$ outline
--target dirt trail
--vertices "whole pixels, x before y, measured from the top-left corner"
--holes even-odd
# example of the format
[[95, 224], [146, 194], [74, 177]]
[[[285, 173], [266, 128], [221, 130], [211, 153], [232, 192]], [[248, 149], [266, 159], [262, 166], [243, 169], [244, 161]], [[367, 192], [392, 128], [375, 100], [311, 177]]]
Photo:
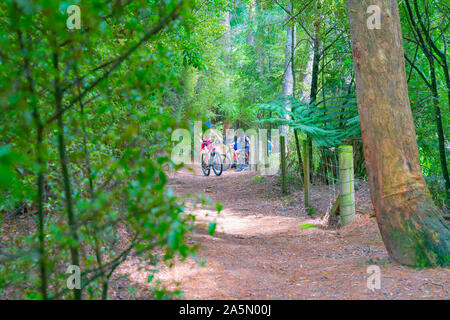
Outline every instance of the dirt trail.
[[[213, 176], [205, 177], [197, 167], [194, 173], [184, 170], [172, 177], [168, 186], [178, 194], [199, 193], [224, 203], [224, 210], [217, 217], [215, 208], [190, 208], [189, 213], [196, 215], [196, 226], [191, 241], [201, 246], [197, 253], [198, 259], [207, 262], [203, 267], [191, 259], [178, 263], [172, 268], [163, 268], [157, 277], [172, 289], [177, 288], [183, 290], [185, 297], [191, 299], [380, 299], [406, 299], [410, 298], [449, 299], [449, 269], [441, 268], [422, 270], [407, 268], [390, 261], [379, 235], [375, 219], [366, 215], [358, 216], [356, 221], [339, 231], [326, 229], [319, 225], [320, 220], [311, 218], [306, 214], [301, 201], [303, 196], [301, 191], [293, 191], [289, 196], [282, 196], [275, 176], [262, 178], [253, 172], [235, 173], [231, 169], [219, 177]], [[381, 269], [381, 289], [373, 292], [367, 289], [367, 266], [377, 264]], [[208, 223], [215, 219], [217, 223], [216, 233], [212, 236], [208, 234]], [[372, 209], [366, 197], [359, 201], [358, 207], [368, 211]], [[133, 273], [129, 277], [136, 282], [145, 283], [147, 277]], [[317, 224], [316, 228], [302, 229], [302, 224]], [[317, 200], [327, 201], [325, 196], [319, 194]]]

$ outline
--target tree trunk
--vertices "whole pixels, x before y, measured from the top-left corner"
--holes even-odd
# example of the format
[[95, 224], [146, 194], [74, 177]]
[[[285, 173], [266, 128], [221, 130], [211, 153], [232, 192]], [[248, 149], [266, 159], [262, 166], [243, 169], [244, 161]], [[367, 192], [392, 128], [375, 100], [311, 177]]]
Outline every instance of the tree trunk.
[[[313, 64], [312, 75], [310, 95], [310, 105], [315, 104], [317, 99], [318, 85], [318, 77], [320, 61], [321, 56], [320, 51], [320, 47], [319, 49], [320, 43], [319, 39], [320, 31], [319, 25], [316, 21], [315, 26], [315, 35], [312, 41], [314, 59], [313, 57]], [[309, 157], [310, 171], [312, 175], [313, 173], [312, 167], [313, 163], [312, 155], [313, 157], [312, 139], [308, 136], [309, 150]]]
[[[291, 105], [288, 99], [293, 95], [294, 84], [293, 71], [293, 63], [292, 58], [294, 53], [293, 51], [295, 47], [296, 37], [296, 29], [295, 25], [292, 26], [288, 24], [286, 28], [285, 62], [283, 79], [282, 86], [283, 95], [286, 97], [286, 104], [285, 108], [290, 111]], [[285, 137], [288, 132], [289, 127], [286, 125], [282, 125], [279, 129], [280, 133], [281, 155], [281, 163], [282, 185], [282, 191], [284, 194], [287, 193], [286, 182], [286, 148]], [[289, 14], [285, 17], [289, 20]], [[285, 119], [290, 119], [287, 115]], [[291, 5], [288, 9], [291, 10]]]
[[445, 137], [443, 128], [441, 111], [440, 104], [440, 100], [438, 91], [434, 59], [430, 59], [430, 63], [431, 83], [432, 87], [431, 89], [433, 97], [433, 105], [435, 109], [435, 117], [436, 127], [438, 135], [438, 140], [440, 159], [443, 177], [444, 177], [446, 190], [446, 205], [448, 206], [449, 199], [450, 185], [450, 181], [446, 158]]
[[[295, 56], [296, 40], [297, 42], [296, 35], [296, 27], [295, 23], [292, 29], [291, 27], [291, 35], [293, 40], [291, 44], [291, 64], [293, 85], [292, 92], [292, 96], [295, 100], [296, 96], [296, 83], [295, 66], [294, 64]], [[302, 172], [302, 165], [301, 154], [298, 135], [298, 129], [293, 129], [294, 132], [296, 148], [298, 161], [298, 167], [299, 171], [300, 181], [302, 184], [302, 178], [301, 180]]]
[[248, 27], [246, 37], [246, 44], [254, 47], [255, 45], [255, 35], [253, 30], [255, 21], [255, 16], [256, 4], [254, 0], [250, 0], [249, 4], [248, 23]]
[[[285, 58], [284, 73], [283, 77], [282, 88], [284, 96], [292, 96], [294, 87], [293, 88], [294, 83], [293, 70], [293, 64], [292, 60], [294, 53], [296, 38], [296, 29], [295, 25], [288, 25], [286, 28], [286, 33]], [[288, 105], [287, 108], [291, 108]], [[289, 18], [289, 16], [286, 17]]]
[[300, 100], [306, 103], [310, 101], [310, 91], [312, 84], [312, 74], [314, 58], [313, 44], [311, 40], [311, 48], [309, 51], [309, 56], [305, 71], [305, 75], [303, 78], [302, 83], [305, 90], [302, 89], [300, 95]]
[[[415, 130], [409, 101], [399, 14], [397, 2], [393, 0], [347, 0], [348, 18], [349, 16], [357, 91], [358, 107], [367, 169], [372, 200], [375, 208], [378, 223], [383, 240], [391, 257], [402, 264], [413, 266], [449, 265], [450, 229], [433, 203], [427, 188], [420, 168]], [[371, 5], [376, 5], [381, 8], [381, 29], [368, 29], [366, 22], [367, 17], [366, 10]]]
[[[257, 12], [262, 11], [261, 6], [257, 6], [256, 0], [250, 0], [249, 5], [248, 21], [248, 25], [246, 37], [246, 44], [252, 46], [255, 51], [256, 68], [259, 75], [260, 79], [263, 79], [264, 73], [264, 43], [261, 41], [257, 41], [256, 35], [254, 30], [255, 30], [258, 24], [256, 18]], [[267, 33], [267, 29], [263, 32]], [[264, 35], [267, 36], [267, 34]]]
[[[221, 21], [222, 25], [224, 25], [226, 29], [226, 30], [223, 36], [223, 45], [225, 57], [225, 62], [227, 67], [229, 68], [230, 66], [230, 57], [232, 49], [231, 32], [231, 13], [227, 11]], [[231, 80], [227, 72], [226, 71], [225, 75], [225, 79], [227, 90], [229, 89], [230, 84]]]
[[[61, 88], [61, 83], [59, 75], [58, 58], [58, 54], [54, 52], [53, 57], [54, 66], [56, 73], [54, 81], [54, 92], [57, 118], [58, 138], [58, 148], [63, 181], [66, 208], [68, 219], [69, 231], [72, 238], [70, 243], [71, 259], [72, 265], [80, 267], [79, 243], [79, 239], [77, 231], [77, 223], [73, 205], [69, 168], [68, 164], [69, 160], [67, 153], [65, 141], [65, 127], [63, 121], [62, 103], [63, 99], [63, 92]], [[74, 300], [82, 300], [82, 290], [75, 288], [74, 290]]]

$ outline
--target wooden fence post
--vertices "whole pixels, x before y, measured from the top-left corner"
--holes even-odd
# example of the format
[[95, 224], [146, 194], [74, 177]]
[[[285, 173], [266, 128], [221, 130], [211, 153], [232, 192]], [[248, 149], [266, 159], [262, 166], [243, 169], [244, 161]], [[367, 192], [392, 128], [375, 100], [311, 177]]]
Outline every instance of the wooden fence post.
[[288, 194], [287, 190], [286, 175], [286, 154], [285, 135], [281, 133], [280, 138], [280, 149], [281, 155], [281, 176], [282, 194]]
[[304, 191], [304, 202], [305, 208], [309, 208], [310, 196], [310, 174], [309, 147], [309, 143], [307, 140], [303, 140], [302, 143], [302, 156], [303, 169]]
[[340, 211], [341, 227], [347, 224], [353, 220], [355, 216], [355, 205], [354, 182], [353, 155], [353, 146], [340, 146], [339, 149], [339, 184], [340, 196], [339, 194], [340, 202]]

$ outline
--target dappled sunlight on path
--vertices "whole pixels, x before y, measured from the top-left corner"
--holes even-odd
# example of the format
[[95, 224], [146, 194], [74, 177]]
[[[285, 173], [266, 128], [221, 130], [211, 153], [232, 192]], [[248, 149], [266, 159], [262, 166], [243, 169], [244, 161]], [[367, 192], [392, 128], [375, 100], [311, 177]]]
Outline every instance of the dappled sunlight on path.
[[[225, 204], [222, 211], [218, 216], [214, 205], [207, 206], [193, 205], [190, 197], [187, 201], [187, 213], [196, 216], [195, 232], [191, 236], [190, 243], [200, 245], [197, 255], [197, 261], [190, 259], [178, 261], [173, 268], [164, 267], [156, 277], [171, 289], [182, 289], [186, 298], [197, 299], [368, 299], [449, 298], [449, 270], [441, 268], [426, 270], [417, 270], [404, 267], [390, 261], [379, 234], [375, 219], [366, 215], [357, 217], [356, 221], [340, 230], [330, 230], [321, 225], [320, 219], [314, 219], [307, 215], [303, 207], [301, 190], [282, 197], [277, 182], [278, 177], [260, 177], [254, 172], [239, 173], [227, 170], [222, 176], [204, 177], [198, 167], [194, 173], [184, 169], [171, 177], [168, 186], [180, 195], [198, 193]], [[367, 266], [373, 264], [380, 265], [382, 274], [382, 289], [373, 292], [367, 289]], [[142, 285], [148, 285], [146, 277], [137, 270], [130, 275], [130, 279]], [[215, 235], [208, 234], [208, 226], [211, 221], [218, 222]], [[301, 228], [306, 224], [316, 225], [316, 228]]]

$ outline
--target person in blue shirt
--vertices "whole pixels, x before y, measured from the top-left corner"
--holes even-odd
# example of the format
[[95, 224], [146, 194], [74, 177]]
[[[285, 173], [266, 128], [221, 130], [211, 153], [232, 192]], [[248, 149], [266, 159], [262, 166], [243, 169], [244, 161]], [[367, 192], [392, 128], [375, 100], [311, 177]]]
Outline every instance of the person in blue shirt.
[[232, 168], [236, 168], [237, 166], [237, 151], [239, 147], [237, 136], [234, 136], [234, 138], [231, 144], [233, 148], [234, 164], [233, 162]]
[[249, 153], [250, 143], [250, 139], [244, 134], [243, 138], [244, 142], [245, 150], [245, 165], [248, 166], [249, 164]]
[[241, 171], [245, 171], [249, 169], [249, 157], [250, 139], [244, 134], [246, 133], [242, 133], [242, 136], [240, 137], [238, 146], [244, 151], [244, 154], [245, 158], [244, 163], [239, 164], [239, 166], [236, 170], [237, 172]]

